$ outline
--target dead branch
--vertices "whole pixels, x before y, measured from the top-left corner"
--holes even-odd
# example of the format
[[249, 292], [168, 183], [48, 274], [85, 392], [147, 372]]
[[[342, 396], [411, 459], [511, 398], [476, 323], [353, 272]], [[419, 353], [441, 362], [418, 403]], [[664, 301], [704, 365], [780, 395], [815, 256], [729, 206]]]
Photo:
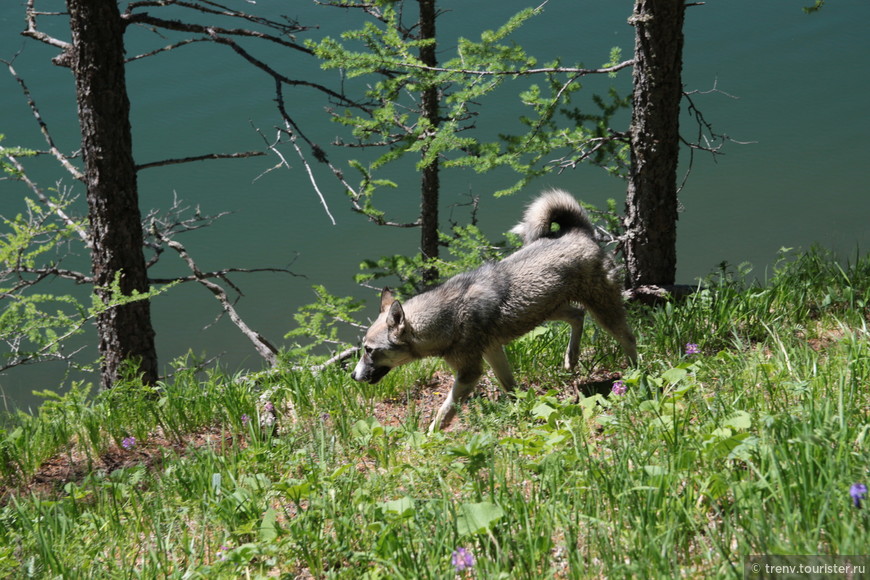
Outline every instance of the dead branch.
[[69, 338], [80, 331], [86, 323], [94, 317], [84, 317], [77, 325], [67, 332], [59, 336], [35, 352], [21, 352], [19, 340], [5, 340], [10, 350], [10, 358], [4, 363], [0, 365], [0, 372], [24, 365], [47, 360], [60, 361], [71, 363], [76, 355], [87, 347], [83, 346], [67, 354], [52, 351]]
[[[267, 144], [267, 147], [275, 153], [281, 161], [268, 172], [283, 166], [290, 167], [276, 146], [281, 143], [280, 134], [288, 135], [296, 151], [311, 180], [315, 184], [313, 172], [310, 163], [295, 141], [297, 135], [304, 140], [311, 149], [312, 154], [317, 161], [327, 165], [333, 174], [347, 191], [351, 202], [353, 211], [364, 215], [371, 221], [379, 225], [403, 228], [420, 227], [420, 219], [413, 222], [405, 223], [388, 221], [379, 215], [367, 212], [360, 202], [363, 193], [359, 191], [345, 179], [343, 171], [332, 164], [324, 150], [301, 132], [296, 124], [286, 110], [282, 83], [276, 81], [276, 100], [279, 112], [285, 125], [285, 129], [279, 129], [279, 138], [273, 143], [269, 143], [259, 130], [258, 132]], [[316, 183], [314, 188], [319, 192]]]
[[76, 167], [69, 162], [69, 158], [58, 150], [50, 133], [46, 124], [42, 118], [28, 87], [20, 76], [16, 72], [11, 62], [7, 61], [0, 61], [6, 65], [10, 73], [19, 85], [22, 90], [33, 115], [39, 126], [44, 139], [48, 145], [50, 154], [55, 157], [68, 172], [77, 180], [81, 180], [85, 177]]
[[253, 157], [266, 155], [266, 153], [261, 151], [251, 151], [245, 152], [221, 154], [215, 153], [181, 158], [169, 159], [141, 164], [136, 166], [137, 171], [150, 168], [208, 160], [231, 159], [236, 159]]
[[[214, 295], [237, 328], [249, 339], [260, 356], [264, 358], [271, 367], [275, 367], [278, 362], [277, 355], [278, 351], [268, 340], [248, 326], [240, 316], [230, 301], [224, 288], [208, 279], [206, 275], [198, 267], [183, 245], [176, 241], [163, 237], [156, 229], [154, 234], [160, 237], [165, 244], [177, 252], [193, 273], [194, 279], [206, 287]], [[232, 285], [226, 277], [222, 275], [219, 278]]]
[[712, 88], [706, 91], [696, 91], [683, 92], [683, 98], [688, 102], [688, 111], [695, 119], [697, 130], [695, 141], [691, 142], [680, 136], [681, 142], [689, 148], [689, 163], [677, 191], [681, 191], [694, 167], [695, 151], [703, 151], [709, 153], [715, 162], [719, 155], [724, 155], [723, 148], [729, 142], [741, 145], [751, 144], [754, 142], [743, 142], [733, 139], [726, 134], [721, 134], [715, 131], [712, 124], [705, 117], [703, 113], [696, 105], [692, 97], [697, 94], [704, 95], [715, 93], [721, 94], [732, 99], [740, 98], [718, 89], [718, 79], [716, 79]]
[[303, 275], [293, 273], [285, 268], [267, 267], [260, 268], [228, 268], [200, 273], [187, 276], [183, 276], [163, 278], [155, 278], [149, 277], [150, 284], [169, 284], [199, 281], [204, 278], [218, 278], [223, 280], [230, 284], [234, 290], [238, 291], [238, 287], [225, 278], [228, 274], [239, 273], [262, 273], [266, 272], [273, 273], [288, 273], [293, 276], [301, 276]]
[[27, 267], [22, 265], [18, 265], [13, 269], [8, 269], [0, 272], [0, 280], [4, 280], [12, 276], [29, 275], [33, 275], [37, 278], [29, 280], [23, 280], [15, 290], [28, 286], [34, 285], [43, 279], [49, 277], [61, 278], [70, 280], [78, 284], [92, 284], [94, 281], [93, 277], [78, 271], [65, 269], [54, 266], [36, 267]]
[[360, 346], [353, 346], [337, 354], [320, 364], [312, 366], [311, 369], [314, 372], [320, 372], [331, 365], [344, 361], [358, 353], [360, 350]]
[[186, 39], [173, 44], [155, 49], [151, 51], [130, 57], [125, 59], [125, 63], [129, 63], [160, 54], [164, 52], [168, 52], [187, 45], [200, 42], [208, 42], [211, 40], [207, 38], [193, 38], [191, 39]]
[[589, 162], [597, 165], [601, 165], [592, 159], [598, 152], [609, 144], [615, 142], [628, 143], [628, 135], [623, 132], [614, 132], [605, 137], [595, 137], [584, 140], [580, 142], [568, 143], [575, 151], [574, 155], [566, 156], [549, 161], [548, 165], [557, 169], [560, 174], [567, 169], [574, 169], [583, 162]]
[[[251, 15], [240, 11], [230, 10], [215, 11], [208, 8], [202, 4], [172, 0], [158, 0], [156, 1], [132, 2], [121, 16], [128, 25], [139, 24], [167, 30], [210, 36], [212, 32], [219, 35], [253, 38], [270, 42], [305, 53], [310, 54], [310, 49], [292, 40], [288, 40], [283, 37], [293, 38], [292, 34], [310, 29], [295, 23], [287, 24]], [[162, 8], [168, 5], [184, 7], [201, 13], [249, 21], [279, 31], [279, 36], [244, 28], [228, 28], [198, 24], [161, 18], [146, 12], [133, 12], [138, 9], [151, 7]]]
[[291, 125], [285, 121], [285, 132], [288, 136], [293, 147], [302, 161], [305, 169], [310, 181], [324, 208], [324, 209], [333, 225], [336, 225], [336, 221], [331, 213], [324, 197], [318, 186], [314, 175], [309, 164], [306, 161], [303, 153], [297, 143], [295, 134], [292, 129]]
[[62, 13], [37, 12], [35, 8], [35, 0], [27, 0], [26, 9], [26, 15], [27, 29], [21, 34], [44, 43], [61, 49], [64, 55], [68, 55], [71, 48], [71, 44], [67, 42], [57, 39], [39, 30], [37, 26], [37, 16], [46, 15], [61, 15]]
[[[17, 179], [24, 183], [37, 198], [42, 203], [48, 207], [65, 223], [72, 228], [80, 238], [87, 248], [91, 248], [92, 242], [88, 233], [82, 223], [74, 220], [68, 215], [60, 205], [56, 203], [43, 192], [26, 174], [23, 165], [18, 161], [16, 157], [4, 152], [4, 148], [0, 145], [0, 152], [13, 166], [19, 173]], [[61, 187], [58, 183], [58, 191]]]
[[292, 79], [280, 73], [264, 62], [256, 58], [238, 44], [233, 40], [224, 36], [219, 35], [216, 30], [210, 29], [209, 32], [210, 37], [214, 42], [228, 46], [248, 62], [271, 76], [277, 81], [290, 86], [301, 86], [315, 89], [324, 94], [337, 100], [346, 106], [359, 108], [359, 104], [349, 99], [345, 96], [323, 85], [304, 80]]

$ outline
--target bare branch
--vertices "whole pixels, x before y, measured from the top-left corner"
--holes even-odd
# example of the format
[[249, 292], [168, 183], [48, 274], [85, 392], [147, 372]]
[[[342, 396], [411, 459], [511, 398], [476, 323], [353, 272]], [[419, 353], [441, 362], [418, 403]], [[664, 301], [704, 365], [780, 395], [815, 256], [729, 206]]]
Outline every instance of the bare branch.
[[[208, 0], [201, 0], [197, 2], [190, 2], [182, 0], [144, 0], [130, 3], [125, 13], [125, 17], [129, 16], [134, 19], [140, 18], [141, 14], [132, 15], [135, 9], [152, 7], [161, 8], [171, 5], [185, 8], [205, 14], [243, 20], [278, 31], [280, 35], [292, 38], [294, 33], [305, 31], [315, 27], [302, 26], [298, 21], [287, 19], [283, 22], [273, 20], [239, 11]], [[282, 38], [270, 35], [262, 35], [268, 39], [275, 41], [282, 41]], [[244, 29], [245, 35], [255, 35], [259, 34]], [[305, 49], [301, 45], [296, 48]]]
[[311, 367], [312, 372], [319, 372], [331, 365], [346, 360], [359, 352], [361, 347], [355, 346], [347, 349], [337, 354], [320, 364]]
[[[279, 158], [279, 163], [256, 178], [258, 179], [263, 175], [281, 167], [291, 168], [283, 154], [276, 146], [281, 143], [281, 132], [285, 133], [289, 138], [291, 143], [305, 168], [313, 187], [321, 202], [327, 215], [331, 221], [332, 225], [336, 225], [336, 221], [331, 213], [324, 197], [320, 190], [313, 172], [302, 151], [296, 141], [296, 134], [294, 133], [290, 122], [285, 117], [285, 122], [286, 130], [280, 131], [278, 137], [274, 143], [269, 143], [258, 129], [257, 131], [261, 136], [269, 149]], [[319, 148], [314, 152], [317, 155]]]
[[93, 277], [77, 271], [60, 268], [55, 266], [33, 267], [27, 267], [19, 264], [16, 268], [7, 270], [0, 272], [0, 280], [4, 279], [12, 275], [18, 275], [27, 274], [36, 275], [37, 279], [24, 281], [27, 283], [19, 286], [33, 285], [47, 277], [56, 277], [71, 280], [78, 284], [92, 284], [94, 281]]
[[44, 15], [59, 15], [62, 13], [49, 13], [36, 11], [35, 6], [35, 0], [27, 0], [26, 11], [26, 15], [27, 29], [21, 34], [44, 43], [61, 49], [63, 54], [55, 58], [55, 64], [65, 65], [72, 46], [70, 43], [57, 39], [39, 30], [37, 26], [37, 16]]
[[234, 273], [261, 273], [265, 272], [278, 273], [284, 273], [299, 277], [304, 277], [303, 275], [297, 274], [285, 268], [265, 267], [260, 268], [228, 268], [185, 276], [164, 278], [149, 278], [149, 282], [153, 284], [162, 284], [183, 283], [196, 281], [200, 281], [204, 278], [218, 278], [223, 280], [232, 286], [235, 291], [239, 289], [225, 277], [226, 275]]
[[[204, 13], [210, 12], [199, 5], [174, 1], [158, 2], [133, 2], [121, 17], [128, 25], [135, 24], [143, 24], [167, 30], [197, 34], [201, 34], [208, 37], [218, 35], [254, 38], [278, 44], [311, 55], [311, 50], [301, 44], [277, 36], [243, 28], [227, 28], [188, 23], [177, 20], [169, 20], [153, 16], [148, 13], [132, 13], [135, 9], [148, 6], [161, 7], [169, 4], [186, 7]], [[270, 27], [284, 29], [281, 33], [288, 34], [291, 29], [295, 32], [306, 30], [302, 27], [289, 27], [283, 24], [263, 19], [258, 19], [260, 23]], [[220, 15], [251, 20], [258, 17], [235, 11], [231, 13], [223, 13]]]
[[231, 159], [236, 159], [253, 157], [266, 155], [266, 153], [261, 151], [251, 151], [247, 152], [221, 154], [215, 153], [189, 157], [163, 160], [142, 164], [136, 166], [137, 171], [150, 168], [164, 166], [194, 162], [206, 160]]
[[[170, 238], [179, 233], [196, 230], [209, 226], [219, 219], [231, 213], [226, 211], [213, 215], [203, 214], [199, 206], [193, 208], [184, 205], [185, 201], [177, 197], [177, 192], [173, 192], [173, 201], [171, 206], [161, 215], [158, 209], [152, 209], [142, 220], [146, 240], [154, 235], [152, 230], [156, 229], [165, 237]], [[190, 217], [181, 217], [185, 213], [192, 209], [194, 214]], [[159, 239], [156, 243], [145, 243], [150, 247], [160, 244]]]
[[[277, 365], [277, 349], [266, 339], [247, 325], [232, 305], [224, 288], [208, 279], [206, 274], [201, 271], [186, 250], [183, 245], [173, 240], [163, 237], [156, 229], [154, 234], [160, 237], [164, 243], [177, 252], [193, 273], [194, 278], [212, 292], [232, 321], [252, 343], [256, 351], [273, 367]], [[232, 284], [223, 276], [217, 276], [226, 282]]]
[[5, 61], [0, 61], [7, 65], [10, 73], [18, 83], [22, 90], [33, 115], [37, 122], [44, 138], [49, 147], [49, 151], [76, 180], [83, 180], [84, 176], [75, 166], [70, 163], [68, 157], [63, 154], [57, 149], [45, 122], [44, 122], [38, 109], [27, 86], [23, 80], [17, 73], [13, 67], [11, 62]]
[[210, 42], [210, 39], [204, 38], [196, 38], [192, 39], [188, 39], [166, 46], [154, 50], [149, 52], [140, 54], [126, 59], [125, 62], [128, 63], [132, 62], [166, 52], [191, 44], [199, 42]]
[[359, 107], [359, 105], [341, 94], [323, 85], [307, 81], [292, 79], [280, 73], [264, 62], [254, 57], [234, 41], [232, 39], [220, 36], [216, 30], [212, 29], [208, 31], [213, 41], [219, 44], [227, 45], [243, 58], [256, 67], [273, 77], [274, 79], [290, 86], [302, 86], [315, 89], [337, 100], [346, 106], [353, 107]]
[[336, 225], [336, 221], [331, 213], [324, 197], [318, 186], [312, 170], [310, 166], [306, 161], [303, 153], [296, 141], [296, 136], [292, 129], [291, 125], [285, 120], [285, 131], [289, 138], [292, 145], [303, 163], [310, 181], [324, 208], [324, 209], [333, 225]]
[[[278, 44], [309, 55], [314, 55], [310, 49], [292, 40], [292, 34], [310, 29], [295, 22], [285, 23], [267, 19], [228, 8], [213, 2], [204, 1], [197, 3], [174, 0], [147, 0], [131, 3], [122, 17], [127, 24], [140, 24], [173, 31], [204, 35], [202, 39], [190, 39], [129, 59], [134, 60], [192, 43], [207, 40], [228, 46], [243, 58], [278, 81], [291, 86], [303, 86], [312, 88], [329, 96], [346, 106], [359, 107], [356, 103], [339, 93], [323, 85], [309, 81], [293, 79], [282, 74], [240, 46], [233, 38], [253, 38]], [[244, 20], [276, 30], [280, 35], [269, 34], [244, 28], [229, 28], [191, 23], [160, 18], [147, 13], [133, 13], [136, 9], [152, 7], [163, 7], [168, 5], [177, 6], [207, 14]]]
[[15, 367], [42, 361], [52, 360], [63, 361], [71, 363], [76, 355], [87, 347], [83, 346], [67, 354], [63, 354], [59, 352], [52, 352], [66, 340], [80, 331], [86, 323], [90, 321], [93, 317], [84, 317], [78, 324], [67, 332], [57, 337], [52, 341], [42, 346], [39, 350], [32, 352], [21, 352], [20, 345], [14, 341], [6, 340], [7, 344], [10, 348], [10, 358], [0, 366], [0, 373]]
[[48, 197], [45, 194], [27, 175], [23, 166], [14, 156], [4, 152], [4, 148], [0, 145], [0, 152], [13, 166], [18, 171], [19, 175], [18, 179], [24, 183], [39, 200], [53, 211], [64, 223], [73, 228], [87, 248], [92, 248], [92, 241], [88, 233], [82, 223], [75, 221], [65, 212], [63, 208]]
[[[354, 188], [345, 178], [343, 171], [332, 164], [324, 150], [307, 138], [303, 133], [299, 132], [296, 124], [289, 115], [284, 105], [283, 89], [281, 83], [276, 83], [278, 109], [285, 124], [286, 130], [279, 130], [294, 139], [296, 134], [303, 139], [312, 149], [312, 153], [316, 160], [327, 165], [333, 174], [344, 187], [349, 194], [353, 211], [364, 215], [371, 221], [379, 225], [403, 228], [420, 227], [420, 220], [408, 223], [393, 222], [386, 220], [381, 216], [368, 212], [360, 203], [363, 193]], [[293, 143], [299, 156], [309, 175], [313, 180], [313, 174], [307, 159], [294, 141]], [[267, 146], [282, 159], [282, 164], [289, 168], [289, 165], [275, 147], [280, 143], [280, 139], [273, 145]]]
[[694, 117], [697, 127], [695, 141], [691, 142], [680, 136], [681, 141], [689, 148], [689, 158], [688, 167], [682, 180], [678, 187], [678, 191], [682, 190], [693, 168], [695, 151], [704, 151], [710, 153], [715, 161], [719, 155], [725, 155], [722, 150], [727, 142], [743, 145], [754, 143], [737, 141], [725, 134], [719, 134], [713, 128], [712, 123], [708, 122], [701, 110], [697, 107], [691, 96], [698, 94], [705, 95], [715, 93], [724, 95], [732, 99], [739, 99], [735, 96], [718, 89], [718, 79], [716, 79], [712, 88], [706, 91], [697, 91], [683, 92], [683, 96], [688, 103], [688, 112]]
[[[615, 132], [605, 137], [594, 137], [579, 142], [569, 143], [577, 153], [577, 154], [556, 159], [549, 161], [549, 165], [558, 169], [558, 173], [562, 173], [565, 169], [574, 169], [583, 162], [588, 161], [603, 148], [609, 144], [615, 142], [628, 142], [628, 135], [621, 132]], [[592, 163], [598, 165], [593, 159]]]

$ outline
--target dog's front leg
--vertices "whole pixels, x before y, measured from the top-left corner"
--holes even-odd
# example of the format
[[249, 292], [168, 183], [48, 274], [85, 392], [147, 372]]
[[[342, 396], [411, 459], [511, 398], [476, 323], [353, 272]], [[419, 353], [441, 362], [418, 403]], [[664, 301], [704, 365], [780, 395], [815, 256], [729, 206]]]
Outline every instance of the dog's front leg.
[[439, 409], [429, 428], [430, 433], [440, 430], [444, 426], [450, 423], [456, 413], [457, 406], [463, 402], [475, 387], [481, 374], [481, 370], [480, 365], [474, 370], [457, 371], [454, 378], [454, 383], [450, 392]]

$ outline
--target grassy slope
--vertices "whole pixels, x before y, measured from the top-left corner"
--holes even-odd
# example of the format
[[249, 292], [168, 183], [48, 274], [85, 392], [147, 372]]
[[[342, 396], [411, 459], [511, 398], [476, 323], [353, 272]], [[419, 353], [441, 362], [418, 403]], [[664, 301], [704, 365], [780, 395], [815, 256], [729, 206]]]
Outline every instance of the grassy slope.
[[[0, 436], [0, 577], [170, 577], [235, 578], [248, 576], [374, 578], [455, 578], [451, 555], [460, 546], [474, 554], [474, 567], [458, 576], [486, 578], [743, 577], [743, 557], [752, 554], [862, 554], [870, 543], [870, 515], [852, 505], [848, 487], [870, 479], [870, 332], [870, 257], [842, 269], [826, 256], [814, 252], [783, 262], [769, 282], [747, 287], [722, 275], [684, 303], [631, 312], [641, 345], [642, 367], [623, 376], [626, 395], [609, 393], [621, 356], [613, 342], [593, 328], [587, 330], [583, 370], [572, 376], [558, 370], [567, 336], [563, 327], [547, 328], [513, 344], [509, 353], [521, 381], [533, 387], [514, 398], [482, 396], [467, 404], [452, 430], [425, 436], [425, 419], [449, 384], [438, 361], [426, 361], [397, 371], [376, 387], [356, 384], [338, 369], [318, 375], [292, 371], [259, 379], [182, 371], [157, 395], [131, 383], [89, 400], [81, 387], [62, 397], [48, 397], [38, 418], [20, 414]], [[279, 411], [279, 432], [260, 428], [257, 415], [267, 397]], [[685, 343], [698, 344], [701, 353], [686, 355]]]

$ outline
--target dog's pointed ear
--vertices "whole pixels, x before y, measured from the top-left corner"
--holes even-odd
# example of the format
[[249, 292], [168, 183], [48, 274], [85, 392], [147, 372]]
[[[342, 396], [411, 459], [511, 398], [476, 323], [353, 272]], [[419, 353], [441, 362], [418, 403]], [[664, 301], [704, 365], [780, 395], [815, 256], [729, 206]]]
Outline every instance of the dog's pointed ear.
[[401, 335], [405, 328], [405, 316], [404, 311], [400, 302], [395, 299], [390, 306], [389, 309], [386, 320], [387, 326], [391, 336], [398, 338]]
[[381, 295], [380, 304], [380, 308], [379, 312], [382, 313], [386, 311], [396, 300], [391, 290], [386, 286], [382, 291]]

